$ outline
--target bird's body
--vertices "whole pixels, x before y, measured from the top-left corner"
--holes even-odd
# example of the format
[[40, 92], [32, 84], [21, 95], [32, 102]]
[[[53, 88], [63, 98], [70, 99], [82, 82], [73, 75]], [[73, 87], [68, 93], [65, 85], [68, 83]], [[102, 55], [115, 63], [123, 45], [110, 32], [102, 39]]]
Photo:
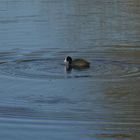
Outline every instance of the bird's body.
[[90, 66], [89, 62], [85, 61], [87, 60], [81, 59], [76, 59], [72, 61], [71, 66], [74, 68], [89, 68], [89, 64]]
[[90, 63], [83, 59], [77, 59], [71, 60], [73, 59], [69, 56], [67, 56], [64, 61], [67, 68], [70, 69], [70, 68], [77, 69], [85, 69], [90, 67]]

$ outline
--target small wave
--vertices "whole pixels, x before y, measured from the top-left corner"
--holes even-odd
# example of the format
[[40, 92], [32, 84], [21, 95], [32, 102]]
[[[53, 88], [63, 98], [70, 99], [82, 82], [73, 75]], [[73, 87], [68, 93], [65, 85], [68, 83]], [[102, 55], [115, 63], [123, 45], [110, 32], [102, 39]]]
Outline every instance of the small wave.
[[[111, 79], [115, 78], [115, 79], [119, 78], [138, 77], [140, 76], [140, 65], [138, 64], [128, 63], [124, 61], [121, 61], [111, 60], [111, 58], [107, 59], [96, 59], [92, 58], [92, 54], [89, 54], [90, 61], [91, 67], [88, 69], [80, 71], [72, 69], [72, 71], [71, 72], [67, 72], [63, 63], [64, 55], [68, 53], [68, 51], [60, 51], [56, 50], [59, 52], [55, 52], [55, 56], [47, 57], [43, 55], [36, 53], [35, 52], [33, 56], [32, 57], [33, 51], [30, 56], [26, 54], [19, 58], [15, 59], [16, 57], [16, 53], [5, 53], [2, 54], [3, 61], [0, 62], [0, 73], [4, 75], [18, 77], [32, 79], [55, 79], [76, 78], [86, 78], [107, 79]], [[45, 52], [41, 51], [39, 52], [45, 54], [43, 53]], [[11, 58], [15, 58], [13, 59], [11, 61]], [[71, 50], [69, 53], [72, 53]]]

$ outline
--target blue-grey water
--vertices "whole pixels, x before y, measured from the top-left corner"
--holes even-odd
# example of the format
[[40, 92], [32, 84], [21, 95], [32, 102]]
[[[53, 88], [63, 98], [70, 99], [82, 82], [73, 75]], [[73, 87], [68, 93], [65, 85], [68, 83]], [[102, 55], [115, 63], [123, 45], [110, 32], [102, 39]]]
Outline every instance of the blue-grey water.
[[[89, 140], [136, 140], [140, 139], [140, 1], [138, 0], [62, 0], [0, 0], [0, 139], [5, 140]], [[90, 62], [90, 68], [83, 70], [76, 70], [66, 71], [63, 61], [67, 55], [77, 58], [83, 58]]]

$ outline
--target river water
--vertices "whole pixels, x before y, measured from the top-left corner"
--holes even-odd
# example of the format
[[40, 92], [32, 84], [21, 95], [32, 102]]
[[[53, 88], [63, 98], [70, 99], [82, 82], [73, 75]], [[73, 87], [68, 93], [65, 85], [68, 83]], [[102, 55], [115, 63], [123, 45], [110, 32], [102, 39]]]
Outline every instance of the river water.
[[[0, 137], [4, 140], [39, 140], [64, 140], [62, 139], [71, 140], [100, 140], [105, 139], [116, 140], [120, 139], [127, 140], [136, 140], [140, 139], [140, 51], [140, 1], [136, 0], [75, 0], [1, 0], [0, 3], [0, 100]], [[77, 58], [84, 58], [90, 62], [90, 68], [85, 70], [75, 70], [73, 69], [69, 72], [66, 71], [63, 61], [67, 55]]]

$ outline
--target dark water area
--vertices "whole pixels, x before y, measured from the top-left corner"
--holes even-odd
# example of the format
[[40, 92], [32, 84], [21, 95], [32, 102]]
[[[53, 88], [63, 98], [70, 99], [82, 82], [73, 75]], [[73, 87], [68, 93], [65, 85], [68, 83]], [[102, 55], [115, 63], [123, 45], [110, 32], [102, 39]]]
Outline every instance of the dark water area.
[[[140, 23], [140, 1], [136, 0], [108, 0], [104, 1], [98, 0], [72, 0], [68, 1], [64, 0], [0, 0], [0, 100], [0, 137], [4, 140], [26, 140], [50, 139], [57, 140], [70, 139], [79, 140], [136, 140], [140, 139]], [[83, 58], [90, 62], [90, 69], [78, 70], [73, 69], [67, 73], [64, 63], [64, 58], [68, 55], [77, 58]]]

